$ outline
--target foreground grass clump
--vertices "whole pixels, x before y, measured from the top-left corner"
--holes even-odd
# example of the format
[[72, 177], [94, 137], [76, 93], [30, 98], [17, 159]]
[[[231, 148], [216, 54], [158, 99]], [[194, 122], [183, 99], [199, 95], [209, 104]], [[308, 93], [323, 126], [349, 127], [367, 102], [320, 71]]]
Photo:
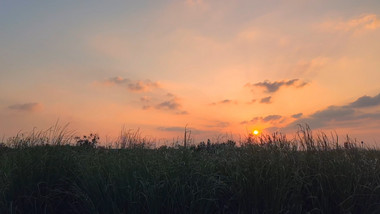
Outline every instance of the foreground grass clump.
[[250, 139], [240, 147], [235, 146], [233, 141], [218, 145], [214, 144], [204, 144], [187, 148], [178, 148], [162, 147], [158, 149], [151, 149], [135, 146], [118, 149], [107, 149], [90, 146], [47, 145], [0, 147], [0, 213], [309, 213], [380, 213], [380, 150], [360, 149], [354, 146], [346, 148], [337, 146], [319, 147], [316, 139], [313, 145], [308, 141], [302, 143], [310, 147], [297, 145], [281, 137], [268, 137], [260, 139], [268, 142], [260, 141], [254, 142]]

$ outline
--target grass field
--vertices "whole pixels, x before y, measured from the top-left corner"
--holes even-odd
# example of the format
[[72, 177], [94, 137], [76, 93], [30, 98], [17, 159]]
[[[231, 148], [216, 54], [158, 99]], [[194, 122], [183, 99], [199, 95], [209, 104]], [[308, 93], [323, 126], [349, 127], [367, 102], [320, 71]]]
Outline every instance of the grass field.
[[95, 145], [99, 139], [93, 137], [77, 138], [78, 145], [70, 145], [70, 136], [64, 132], [55, 132], [51, 135], [42, 132], [24, 136], [17, 136], [8, 140], [0, 148], [0, 213], [380, 213], [380, 151], [361, 147], [351, 142], [343, 146], [323, 135], [313, 136], [309, 129], [303, 128], [296, 139], [288, 140], [282, 135], [263, 136], [256, 138], [248, 138], [238, 146], [232, 141], [216, 144], [201, 143], [197, 146], [148, 148], [141, 143], [141, 138], [125, 138], [118, 148], [100, 148]]

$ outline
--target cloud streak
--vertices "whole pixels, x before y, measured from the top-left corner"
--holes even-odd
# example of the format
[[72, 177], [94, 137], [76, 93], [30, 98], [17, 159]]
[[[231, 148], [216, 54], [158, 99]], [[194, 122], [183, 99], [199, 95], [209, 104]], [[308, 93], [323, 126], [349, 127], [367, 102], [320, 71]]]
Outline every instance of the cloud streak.
[[26, 103], [22, 104], [15, 104], [7, 107], [9, 108], [9, 109], [17, 111], [30, 112], [32, 112], [40, 110], [42, 107], [43, 106], [39, 103]]
[[290, 117], [298, 119], [299, 118], [303, 116], [303, 113], [297, 113], [299, 114], [294, 114]]
[[259, 87], [260, 88], [264, 88], [266, 93], [274, 93], [281, 89], [283, 87], [287, 87], [291, 86], [295, 87], [300, 88], [306, 85], [307, 85], [307, 83], [299, 80], [300, 79], [291, 79], [293, 80], [289, 80], [275, 81], [273, 82], [267, 81], [255, 83], [254, 84], [248, 83], [244, 86], [250, 88], [251, 88], [252, 92], [255, 88]]
[[324, 109], [315, 112], [307, 117], [297, 118], [298, 114], [291, 116], [298, 119], [287, 125], [285, 129], [293, 128], [298, 124], [307, 124], [314, 128], [322, 128], [327, 127], [332, 124], [341, 124], [338, 126], [346, 126], [350, 124], [359, 122], [361, 120], [369, 120], [371, 121], [376, 120], [380, 120], [380, 112], [363, 112], [362, 110], [367, 107], [380, 106], [380, 94], [373, 97], [367, 96], [363, 96], [359, 98], [355, 101], [347, 105], [337, 106], [330, 106]]
[[266, 122], [275, 121], [276, 121], [282, 118], [282, 116], [280, 115], [269, 115], [267, 116], [263, 118], [262, 117], [262, 121]]
[[222, 104], [220, 105], [229, 104], [237, 104], [239, 103], [235, 100], [225, 99], [226, 100], [222, 100], [218, 102], [211, 103], [210, 105], [217, 105]]
[[[178, 115], [184, 115], [189, 113], [182, 109], [182, 105], [180, 102], [179, 98], [172, 94], [173, 93], [168, 93], [163, 90], [154, 91], [155, 89], [162, 88], [158, 82], [154, 82], [148, 79], [143, 81], [141, 80], [131, 80], [127, 78], [117, 77], [113, 77], [103, 81], [103, 85], [114, 86], [119, 86], [123, 87], [132, 92], [140, 93], [145, 92], [153, 92], [154, 96], [147, 95], [141, 96], [139, 100], [142, 105], [142, 110], [148, 110], [153, 109], [173, 112]], [[162, 93], [167, 93], [163, 96]]]
[[188, 112], [182, 109], [182, 104], [180, 103], [180, 99], [174, 95], [170, 93], [168, 93], [165, 97], [167, 98], [160, 100], [162, 101], [155, 102], [151, 101], [151, 98], [145, 96], [139, 99], [144, 104], [142, 108], [142, 109], [147, 110], [154, 108], [154, 109], [164, 111], [172, 112], [178, 115], [184, 115], [189, 114]]
[[249, 105], [250, 105], [255, 103], [256, 101], [256, 99], [252, 99], [251, 101], [247, 102], [245, 103]]
[[346, 32], [370, 30], [374, 30], [380, 28], [380, 21], [377, 16], [376, 14], [363, 14], [363, 15], [353, 18], [349, 20], [333, 20], [322, 23], [320, 27], [323, 29], [333, 31], [341, 31]]
[[266, 104], [270, 104], [271, 102], [271, 98], [273, 97], [269, 96], [267, 97], [265, 97], [260, 100], [260, 103]]
[[111, 86], [118, 85], [116, 86], [121, 86], [127, 88], [129, 91], [134, 92], [142, 92], [151, 91], [155, 89], [160, 88], [160, 84], [158, 82], [154, 82], [150, 80], [131, 80], [127, 78], [117, 77], [113, 77], [103, 81], [103, 84]]
[[229, 122], [223, 121], [213, 121], [212, 124], [206, 125], [206, 127], [213, 128], [224, 128], [229, 126], [230, 124]]
[[178, 110], [181, 106], [178, 101], [177, 102], [174, 98], [173, 100], [170, 100], [162, 102], [155, 106], [156, 109], [173, 110]]
[[[165, 132], [173, 132], [184, 133], [185, 131], [185, 125], [184, 127], [176, 126], [170, 126], [166, 127], [160, 126], [162, 127], [158, 127], [157, 130]], [[200, 134], [204, 132], [205, 132], [205, 131], [189, 127], [186, 128], [187, 131], [191, 131], [192, 134]]]
[[204, 1], [202, 0], [187, 0], [185, 1], [187, 5], [192, 6], [200, 5], [204, 4]]
[[279, 115], [268, 115], [264, 117], [255, 117], [253, 118], [249, 121], [243, 121], [239, 124], [257, 123], [262, 122], [267, 123], [272, 122], [276, 122], [283, 118], [283, 116]]

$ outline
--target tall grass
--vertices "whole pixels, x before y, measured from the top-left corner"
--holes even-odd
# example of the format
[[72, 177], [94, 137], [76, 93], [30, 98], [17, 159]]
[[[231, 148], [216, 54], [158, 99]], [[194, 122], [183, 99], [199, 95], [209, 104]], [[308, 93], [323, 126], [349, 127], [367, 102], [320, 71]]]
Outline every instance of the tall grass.
[[[40, 133], [36, 132], [31, 136], [19, 136], [8, 141], [8, 146], [0, 147], [0, 213], [380, 213], [380, 152], [369, 148], [360, 148], [353, 142], [346, 144], [339, 144], [336, 137], [328, 137], [321, 133], [314, 135], [308, 126], [301, 128], [294, 139], [288, 140], [285, 135], [275, 134], [256, 137], [251, 135], [241, 142], [228, 141], [216, 143], [210, 142], [188, 147], [162, 147], [152, 150], [143, 145], [149, 145], [150, 141], [134, 131], [123, 131], [116, 147], [109, 149], [92, 146], [73, 146], [71, 135], [45, 139], [48, 132]], [[62, 139], [61, 143], [50, 139]], [[52, 146], [45, 142], [55, 142]]]
[[153, 140], [146, 137], [143, 137], [142, 134], [139, 129], [135, 130], [129, 129], [125, 129], [127, 128], [123, 127], [117, 140], [113, 143], [113, 147], [119, 149], [131, 148], [140, 147], [150, 147], [154, 144]]
[[74, 141], [75, 132], [68, 129], [69, 124], [64, 125], [60, 126], [57, 120], [56, 124], [46, 130], [38, 131], [34, 129], [30, 132], [23, 133], [19, 132], [16, 136], [10, 138], [3, 144], [13, 148], [21, 148], [34, 146], [49, 145], [63, 145], [70, 144]]

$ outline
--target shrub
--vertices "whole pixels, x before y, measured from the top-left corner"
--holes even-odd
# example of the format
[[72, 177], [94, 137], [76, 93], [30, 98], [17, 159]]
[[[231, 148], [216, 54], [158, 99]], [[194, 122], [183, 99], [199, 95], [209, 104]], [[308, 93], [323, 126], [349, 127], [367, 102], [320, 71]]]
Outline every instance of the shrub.
[[99, 138], [97, 134], [92, 134], [92, 133], [88, 136], [84, 135], [82, 138], [77, 136], [77, 137], [73, 138], [76, 140], [76, 145], [79, 146], [90, 147], [95, 148], [98, 143], [100, 138]]

